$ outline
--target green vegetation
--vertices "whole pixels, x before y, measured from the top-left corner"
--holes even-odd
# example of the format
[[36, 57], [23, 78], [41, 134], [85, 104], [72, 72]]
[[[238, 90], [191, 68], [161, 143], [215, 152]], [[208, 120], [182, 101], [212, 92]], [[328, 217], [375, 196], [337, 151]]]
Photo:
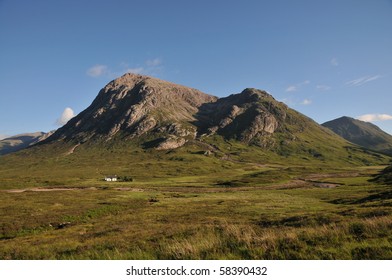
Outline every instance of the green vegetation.
[[392, 183], [392, 165], [390, 165], [380, 172], [380, 174], [376, 174], [378, 175], [370, 181], [382, 183], [383, 184], [387, 184], [391, 185]]
[[227, 182], [243, 186], [250, 184], [262, 185], [284, 181], [310, 173], [342, 171], [358, 166], [376, 166], [388, 163], [388, 157], [348, 145], [344, 147], [339, 143], [321, 142], [310, 150], [298, 143], [310, 141], [307, 137], [307, 133], [299, 133], [294, 136], [302, 141], [293, 141], [285, 146], [284, 150], [266, 150], [254, 145], [245, 145], [236, 141], [226, 141], [223, 137], [215, 135], [200, 141], [190, 141], [184, 146], [176, 150], [160, 151], [153, 149], [141, 149], [143, 142], [139, 143], [135, 141], [129, 142], [119, 137], [110, 142], [98, 141], [93, 143], [78, 145], [70, 143], [56, 143], [33, 147], [14, 154], [0, 157], [0, 189], [61, 186], [74, 187], [101, 187], [105, 175], [116, 174], [121, 178], [132, 179], [132, 185], [159, 186], [177, 186], [191, 185], [208, 187]]
[[[34, 146], [16, 153], [0, 157], [0, 259], [392, 259], [392, 188], [387, 170], [374, 180], [369, 181], [391, 161], [389, 157], [352, 144], [303, 115], [278, 102], [266, 92], [255, 89], [245, 89], [242, 93], [219, 99], [185, 87], [138, 75], [127, 74], [107, 85], [89, 107], [44, 141]], [[116, 174], [119, 181], [107, 183], [103, 178]]]
[[[78, 146], [73, 153], [68, 153], [75, 145], [54, 144], [35, 147], [0, 158], [0, 259], [392, 259], [392, 185], [368, 181], [388, 163], [388, 158], [374, 153], [364, 153], [350, 146], [330, 153], [328, 145], [316, 147], [317, 152], [297, 149], [298, 157], [282, 155], [215, 136], [202, 142], [190, 142], [182, 148], [171, 151], [144, 150], [133, 144], [122, 141]], [[116, 174], [121, 178], [133, 179], [107, 183], [103, 181], [104, 175]]]
[[79, 189], [45, 192], [29, 191], [17, 193], [0, 192], [2, 220], [0, 231], [0, 259], [7, 259], [390, 259], [392, 255], [392, 203], [392, 186], [375, 186], [363, 180], [361, 185], [343, 185], [333, 188], [323, 188], [305, 185], [288, 188], [283, 185], [265, 189], [261, 187], [231, 188], [223, 187], [208, 188], [190, 187], [144, 187], [119, 190], [111, 186], [95, 189]]
[[342, 117], [337, 119], [327, 122], [322, 125], [330, 129], [345, 139], [351, 142], [366, 148], [372, 150], [378, 151], [392, 156], [392, 136], [383, 131], [378, 127], [370, 122], [366, 122], [355, 119], [348, 117]]

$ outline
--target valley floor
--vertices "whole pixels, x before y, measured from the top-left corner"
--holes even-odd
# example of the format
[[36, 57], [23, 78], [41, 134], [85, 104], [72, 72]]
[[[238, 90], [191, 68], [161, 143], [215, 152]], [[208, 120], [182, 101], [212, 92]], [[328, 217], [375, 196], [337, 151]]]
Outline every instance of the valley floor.
[[211, 185], [195, 182], [195, 178], [177, 177], [166, 179], [165, 183], [117, 182], [74, 187], [58, 186], [3, 188], [0, 192], [0, 259], [392, 259], [392, 186], [375, 184], [367, 180], [381, 168], [368, 167], [329, 173], [312, 173], [260, 185], [233, 180]]

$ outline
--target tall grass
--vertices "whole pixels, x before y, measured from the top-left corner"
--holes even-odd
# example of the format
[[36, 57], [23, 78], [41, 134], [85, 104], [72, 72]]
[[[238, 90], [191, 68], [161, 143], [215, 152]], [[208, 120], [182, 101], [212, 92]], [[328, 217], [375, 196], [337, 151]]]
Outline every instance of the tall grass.
[[392, 259], [392, 253], [392, 221], [391, 217], [381, 217], [348, 223], [324, 225], [318, 227], [261, 229], [251, 225], [245, 226], [234, 224], [224, 223], [212, 229], [202, 229], [190, 237], [181, 240], [175, 239], [161, 245], [159, 256], [165, 259], [291, 259]]
[[[237, 143], [221, 142], [222, 154], [230, 153], [230, 157], [223, 159], [218, 155], [205, 156], [198, 147], [188, 146], [172, 152], [157, 152], [145, 151], [131, 146], [119, 147], [78, 147], [80, 153], [63, 156], [59, 147], [59, 157], [44, 151], [38, 157], [32, 149], [0, 160], [0, 205], [0, 259], [391, 259], [392, 225], [392, 205], [391, 186], [367, 181], [380, 167], [360, 167], [344, 164], [344, 160], [328, 163], [315, 159], [309, 160], [287, 159], [249, 147], [241, 146]], [[102, 181], [103, 174], [116, 174], [120, 176], [132, 176], [134, 181], [109, 184]], [[72, 191], [33, 192], [30, 187], [70, 188]], [[112, 154], [113, 161], [104, 160], [108, 154]], [[10, 193], [10, 189], [27, 191]]]

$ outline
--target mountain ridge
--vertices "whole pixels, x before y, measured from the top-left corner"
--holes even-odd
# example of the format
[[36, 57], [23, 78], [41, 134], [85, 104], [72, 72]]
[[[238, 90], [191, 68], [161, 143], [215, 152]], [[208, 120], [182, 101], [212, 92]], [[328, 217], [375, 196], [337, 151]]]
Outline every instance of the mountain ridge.
[[63, 139], [78, 138], [78, 141], [83, 142], [93, 137], [102, 137], [111, 138], [119, 132], [125, 132], [130, 138], [140, 136], [154, 128], [159, 128], [163, 131], [172, 132], [179, 134], [188, 134], [192, 132], [184, 131], [181, 127], [181, 123], [195, 120], [193, 116], [197, 111], [197, 107], [205, 103], [214, 101], [218, 98], [205, 94], [198, 90], [189, 88], [146, 76], [129, 73], [108, 83], [99, 93], [91, 105], [61, 128], [48, 141]]
[[10, 178], [17, 176], [16, 184], [24, 183], [32, 186], [75, 185], [92, 186], [101, 185], [100, 179], [109, 174], [115, 174], [153, 185], [178, 183], [195, 185], [240, 186], [293, 178], [300, 180], [304, 174], [343, 170], [347, 168], [387, 164], [389, 158], [353, 144], [283, 103], [276, 100], [265, 91], [252, 88], [221, 98], [208, 95], [197, 90], [140, 75], [126, 75], [107, 84], [99, 93], [91, 105], [58, 130], [50, 137], [24, 150], [2, 157], [0, 163], [8, 168], [0, 169], [0, 179], [8, 184]]
[[[248, 88], [239, 93], [220, 98], [206, 94], [200, 91], [147, 76], [135, 74], [126, 74], [109, 83], [101, 90], [91, 105], [48, 138], [42, 143], [48, 143], [61, 140], [83, 143], [95, 138], [109, 140], [118, 135], [127, 139], [140, 138], [151, 138], [149, 142], [154, 144], [156, 149], [171, 149], [180, 147], [190, 140], [215, 135], [219, 135], [227, 139], [233, 139], [248, 144], [254, 144], [266, 148], [282, 146], [299, 138], [294, 135], [306, 129], [306, 125], [328, 137], [332, 137], [322, 129], [323, 128], [307, 117], [290, 108], [286, 104], [276, 101], [270, 94], [265, 91], [252, 88]], [[281, 139], [276, 139], [279, 134]]]
[[381, 152], [392, 156], [392, 136], [382, 130], [377, 126], [371, 123], [355, 119], [350, 117], [345, 116], [323, 123], [322, 125], [330, 129], [340, 136], [349, 141], [353, 143], [375, 151]]
[[[101, 152], [111, 150], [125, 153], [125, 149], [133, 150], [137, 156], [130, 156], [129, 160], [137, 158], [141, 165], [145, 161], [150, 162], [155, 156], [159, 160], [171, 160], [169, 155], [158, 153], [177, 150], [181, 153], [185, 153], [190, 159], [198, 158], [197, 153], [213, 156], [219, 161], [211, 160], [215, 164], [222, 160], [254, 162], [288, 159], [292, 162], [310, 163], [315, 161], [324, 164], [340, 162], [342, 164], [366, 165], [385, 161], [382, 157], [352, 144], [306, 116], [292, 109], [282, 102], [277, 101], [268, 92], [253, 88], [246, 88], [242, 92], [219, 98], [188, 87], [137, 74], [126, 74], [106, 84], [88, 107], [49, 137], [26, 151], [31, 157], [40, 157], [45, 154], [47, 158], [62, 156], [83, 157], [85, 162], [89, 162], [93, 149], [106, 158], [112, 155]], [[150, 155], [150, 159], [140, 155], [141, 151]]]
[[26, 148], [36, 144], [39, 142], [43, 141], [53, 134], [55, 132], [53, 131], [47, 133], [43, 132], [25, 133], [20, 134], [8, 137], [1, 140], [0, 141], [0, 155], [4, 155], [18, 151]]

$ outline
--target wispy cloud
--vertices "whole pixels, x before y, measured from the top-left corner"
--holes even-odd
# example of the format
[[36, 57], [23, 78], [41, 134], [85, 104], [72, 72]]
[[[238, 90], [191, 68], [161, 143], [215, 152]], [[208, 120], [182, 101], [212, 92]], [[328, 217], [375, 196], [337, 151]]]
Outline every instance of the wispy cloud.
[[301, 104], [306, 106], [312, 104], [312, 101], [309, 99], [304, 99], [301, 103]]
[[367, 122], [380, 121], [385, 121], [392, 120], [392, 115], [384, 114], [367, 114], [357, 117], [357, 119]]
[[337, 58], [335, 57], [331, 59], [330, 64], [333, 66], [338, 66], [339, 64], [339, 62]]
[[156, 59], [151, 59], [146, 61], [146, 65], [150, 67], [154, 67], [159, 66], [162, 64], [162, 60], [159, 58], [154, 58]]
[[292, 85], [286, 88], [286, 92], [292, 92], [297, 91], [297, 89], [298, 87], [294, 85]]
[[66, 107], [60, 117], [56, 120], [56, 125], [61, 126], [65, 125], [68, 121], [74, 117], [75, 117], [74, 111], [71, 108], [67, 107], [67, 109]]
[[331, 89], [331, 87], [326, 85], [318, 85], [317, 84], [316, 89], [322, 91], [326, 91]]
[[154, 59], [149, 59], [145, 61], [142, 65], [130, 65], [125, 62], [121, 63], [118, 69], [112, 69], [105, 65], [98, 64], [92, 67], [87, 70], [87, 75], [95, 78], [103, 76], [107, 77], [112, 78], [122, 75], [125, 73], [144, 74], [150, 75], [154, 75], [163, 69], [163, 64], [162, 59], [158, 58], [152, 58]]
[[383, 77], [382, 75], [376, 75], [372, 76], [368, 75], [370, 76], [359, 77], [361, 78], [356, 79], [346, 82], [346, 85], [351, 86], [361, 86], [369, 82], [379, 79]]
[[145, 69], [142, 67], [138, 67], [136, 68], [127, 68], [125, 71], [125, 73], [128, 73], [141, 74], [145, 72]]
[[163, 69], [163, 64], [162, 59], [158, 58], [153, 58], [155, 59], [150, 59], [145, 61], [144, 65], [136, 67], [128, 67], [127, 63], [123, 65], [127, 65], [127, 68], [126, 68], [124, 72], [127, 73], [141, 74], [154, 75], [155, 73]]
[[92, 77], [99, 77], [108, 73], [108, 67], [105, 65], [95, 65], [87, 70], [87, 75], [91, 76]]
[[303, 82], [302, 85], [310, 84], [310, 82], [311, 81], [307, 80]]
[[285, 91], [288, 92], [293, 92], [298, 91], [301, 87], [305, 85], [310, 84], [310, 81], [308, 80], [306, 80], [300, 83], [296, 83], [298, 84], [288, 86]]

